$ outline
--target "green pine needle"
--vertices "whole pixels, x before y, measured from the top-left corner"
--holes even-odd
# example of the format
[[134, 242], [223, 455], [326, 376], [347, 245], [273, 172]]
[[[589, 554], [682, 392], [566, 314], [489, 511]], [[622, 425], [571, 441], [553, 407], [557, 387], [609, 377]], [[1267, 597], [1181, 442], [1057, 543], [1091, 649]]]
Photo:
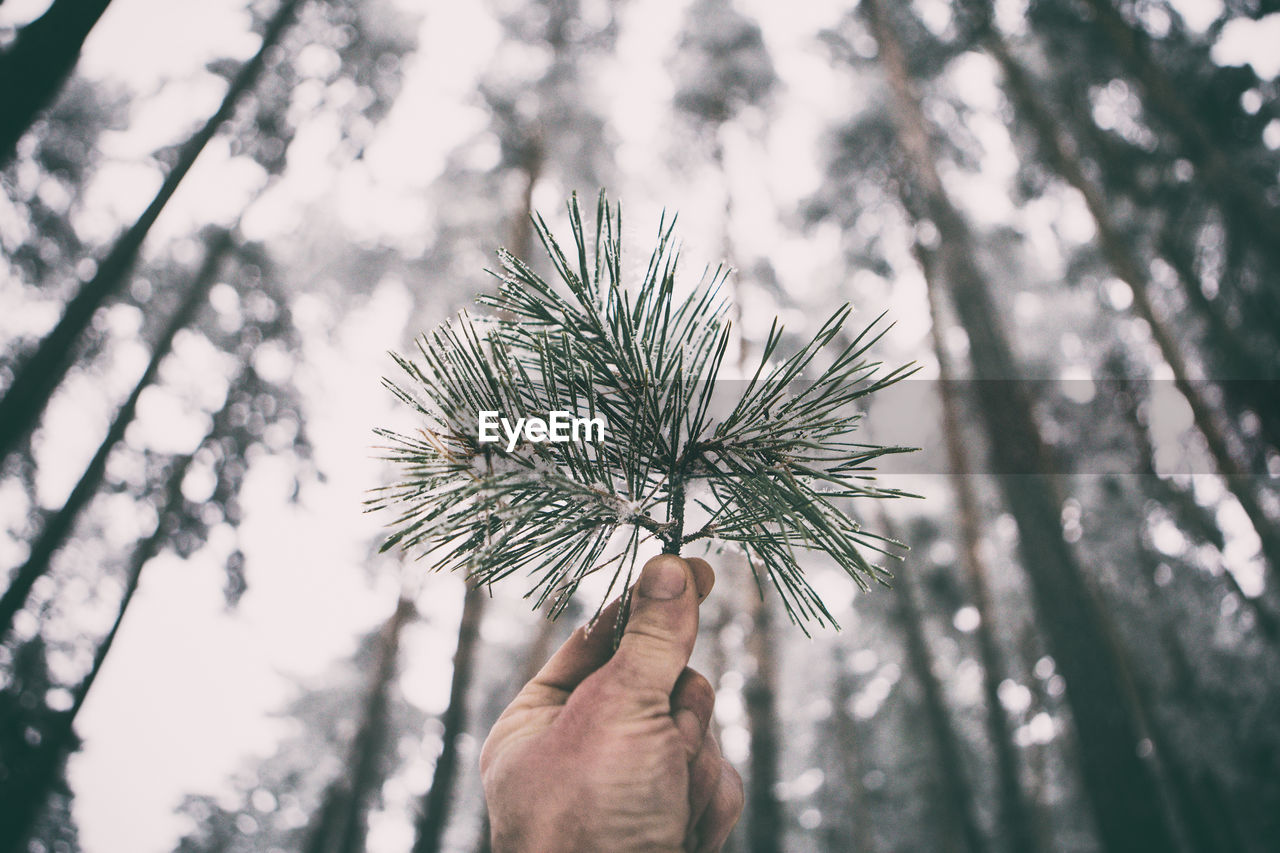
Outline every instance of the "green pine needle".
[[[386, 441], [385, 457], [399, 468], [399, 481], [375, 491], [368, 506], [395, 513], [383, 551], [398, 546], [431, 558], [434, 569], [463, 571], [471, 582], [488, 585], [525, 569], [534, 582], [527, 595], [558, 616], [586, 577], [601, 570], [613, 573], [605, 599], [630, 589], [639, 552], [651, 539], [671, 554], [698, 540], [735, 542], [746, 552], [756, 583], [775, 587], [790, 618], [807, 631], [806, 622], [837, 623], [805, 578], [798, 550], [825, 551], [863, 590], [892, 576], [866, 559], [864, 551], [886, 554], [902, 544], [864, 530], [846, 509], [849, 498], [908, 496], [873, 484], [871, 464], [882, 455], [914, 449], [854, 443], [858, 400], [915, 372], [911, 364], [886, 372], [866, 355], [888, 329], [878, 318], [842, 347], [837, 342], [852, 312], [846, 304], [799, 351], [781, 358], [782, 328], [775, 320], [752, 378], [730, 382], [718, 378], [731, 340], [726, 301], [720, 295], [728, 270], [718, 269], [683, 298], [677, 296], [674, 221], [664, 218], [643, 279], [633, 294], [621, 281], [621, 212], [601, 194], [591, 241], [575, 197], [568, 203], [573, 242], [567, 254], [538, 215], [533, 221], [556, 275], [549, 283], [522, 261], [501, 250], [498, 294], [478, 300], [494, 310], [494, 318], [474, 319], [465, 314], [418, 340], [419, 361], [392, 354], [404, 376], [383, 382], [423, 419], [418, 436], [377, 430]], [[604, 441], [524, 443], [508, 453], [505, 442], [481, 443], [477, 430], [480, 411], [546, 419], [556, 411], [606, 422]]]

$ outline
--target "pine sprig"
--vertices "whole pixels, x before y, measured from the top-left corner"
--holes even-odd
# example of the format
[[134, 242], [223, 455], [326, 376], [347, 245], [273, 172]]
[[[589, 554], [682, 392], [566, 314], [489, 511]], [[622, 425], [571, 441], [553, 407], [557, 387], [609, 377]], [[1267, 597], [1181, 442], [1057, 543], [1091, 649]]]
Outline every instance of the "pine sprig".
[[[854, 442], [860, 399], [915, 372], [912, 364], [885, 372], [867, 354], [889, 328], [879, 317], [834, 353], [853, 309], [843, 306], [797, 352], [779, 359], [784, 330], [775, 320], [752, 378], [727, 382], [720, 376], [730, 342], [728, 306], [721, 294], [728, 270], [708, 271], [688, 295], [678, 296], [675, 220], [664, 217], [643, 277], [634, 293], [622, 283], [621, 211], [600, 195], [591, 243], [575, 196], [568, 204], [572, 241], [567, 254], [539, 215], [533, 221], [555, 275], [549, 282], [521, 260], [501, 250], [498, 293], [479, 299], [495, 316], [476, 320], [465, 314], [418, 340], [419, 361], [393, 355], [404, 377], [383, 382], [423, 420], [414, 437], [380, 429], [386, 458], [400, 469], [398, 481], [373, 493], [369, 507], [395, 512], [384, 550], [399, 546], [431, 557], [435, 569], [464, 571], [471, 582], [488, 585], [525, 569], [534, 581], [528, 597], [560, 614], [585, 578], [598, 571], [612, 572], [608, 592], [629, 590], [639, 550], [652, 539], [670, 554], [700, 540], [737, 543], [745, 552], [758, 585], [772, 584], [794, 622], [836, 623], [805, 577], [798, 551], [822, 550], [863, 589], [891, 575], [864, 557], [865, 550], [889, 555], [898, 543], [864, 530], [846, 509], [850, 499], [902, 497], [905, 493], [875, 485], [871, 466], [879, 456], [913, 449]], [[480, 441], [478, 424], [481, 411], [548, 419], [553, 411], [605, 422], [605, 440], [507, 445]]]

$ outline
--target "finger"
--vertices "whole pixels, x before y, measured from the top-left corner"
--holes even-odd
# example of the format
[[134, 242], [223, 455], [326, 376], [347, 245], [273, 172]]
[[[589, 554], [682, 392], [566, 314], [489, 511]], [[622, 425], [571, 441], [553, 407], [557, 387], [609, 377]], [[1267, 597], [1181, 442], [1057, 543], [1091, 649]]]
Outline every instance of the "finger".
[[601, 670], [601, 674], [620, 688], [641, 693], [671, 693], [692, 652], [698, 626], [698, 591], [693, 571], [685, 560], [675, 555], [663, 554], [648, 560], [637, 583], [626, 628], [614, 656]]
[[[689, 798], [690, 802], [690, 818], [686, 833], [687, 838], [696, 839], [695, 833], [713, 798], [721, 781], [722, 766], [724, 762], [718, 743], [714, 735], [708, 732], [703, 739], [699, 750], [690, 764]], [[689, 844], [690, 849], [696, 849], [696, 844]]]
[[607, 661], [613, 652], [613, 637], [621, 602], [616, 598], [590, 623], [579, 627], [531, 680], [530, 685], [568, 695], [584, 679]]
[[715, 696], [713, 687], [707, 679], [696, 671], [686, 667], [679, 677], [671, 696], [671, 712], [685, 738], [685, 744], [691, 757], [699, 750], [707, 734], [714, 707]]
[[722, 760], [720, 767], [720, 778], [710, 802], [695, 828], [695, 836], [698, 840], [697, 853], [719, 853], [742, 813], [744, 801], [743, 787], [741, 777], [729, 763]]
[[693, 573], [698, 593], [699, 602], [704, 601], [715, 585], [715, 573], [708, 562], [700, 558], [695, 557], [686, 559]]
[[[532, 679], [530, 685], [543, 691], [548, 690], [562, 699], [589, 675], [605, 663], [612, 656], [614, 632], [621, 603], [621, 598], [615, 598], [590, 624], [579, 627]], [[705, 560], [694, 558], [688, 561], [693, 572], [700, 601], [704, 599], [715, 584], [715, 572]]]

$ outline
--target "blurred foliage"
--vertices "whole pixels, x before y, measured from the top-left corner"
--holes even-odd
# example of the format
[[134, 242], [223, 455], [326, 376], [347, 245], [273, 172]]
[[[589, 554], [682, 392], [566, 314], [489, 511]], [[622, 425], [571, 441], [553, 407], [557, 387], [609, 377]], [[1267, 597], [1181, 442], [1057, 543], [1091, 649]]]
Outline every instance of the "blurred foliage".
[[[222, 568], [223, 603], [234, 607], [264, 567], [240, 535], [246, 486], [259, 471], [283, 481], [283, 501], [304, 501], [326, 478], [314, 381], [324, 351], [386, 293], [407, 294], [405, 332], [431, 327], [493, 284], [478, 274], [500, 245], [520, 251], [534, 196], [669, 186], [703, 177], [671, 156], [671, 175], [633, 175], [619, 116], [631, 107], [618, 64], [637, 49], [663, 57], [663, 108], [657, 137], [715, 167], [728, 237], [762, 204], [786, 207], [767, 153], [791, 107], [829, 122], [817, 156], [822, 175], [794, 210], [771, 210], [780, 233], [818, 258], [807, 282], [771, 241], [726, 243], [751, 271], [741, 292], [793, 317], [787, 352], [812, 334], [812, 306], [914, 299], [930, 254], [953, 240], [913, 181], [884, 78], [884, 57], [862, 11], [838, 7], [796, 43], [758, 3], [689, 0], [662, 43], [645, 43], [648, 6], [611, 0], [493, 0], [480, 11], [495, 28], [492, 53], [473, 62], [465, 126], [443, 126], [431, 102], [408, 104], [455, 140], [413, 202], [423, 232], [406, 246], [351, 235], [344, 181], [366, 167], [414, 63], [419, 22], [410, 3], [311, 0], [269, 58], [262, 78], [222, 131], [224, 167], [253, 166], [243, 216], [219, 224], [233, 236], [206, 305], [183, 332], [88, 506], [0, 648], [0, 803], [37, 788], [45, 804], [26, 822], [29, 852], [79, 849], [65, 764], [79, 744], [73, 723], [145, 566], [162, 557], [193, 573], [203, 561]], [[963, 214], [1023, 374], [1038, 377], [1035, 416], [1059, 466], [1058, 532], [1077, 557], [1127, 669], [1144, 736], [1140, 743], [1185, 850], [1269, 851], [1280, 828], [1280, 587], [1257, 536], [1279, 518], [1280, 249], [1279, 85], [1248, 66], [1217, 65], [1212, 47], [1231, 23], [1280, 13], [1275, 0], [1227, 0], [1201, 31], [1164, 0], [1031, 0], [1023, 6], [977, 0], [922, 0], [882, 6], [899, 36], [945, 188]], [[698, 663], [717, 685], [724, 750], [771, 795], [752, 802], [777, 811], [776, 850], [941, 849], [957, 839], [946, 810], [949, 785], [968, 785], [983, 844], [1006, 848], [973, 590], [964, 571], [964, 525], [940, 477], [917, 513], [894, 518], [910, 541], [916, 625], [888, 594], [832, 604], [847, 632], [803, 644], [776, 634], [727, 579], [707, 605]], [[151, 96], [73, 74], [0, 173], [0, 388], [106, 251], [102, 187], [165, 170], [178, 146], [132, 161], [117, 144]], [[193, 279], [217, 232], [201, 229], [147, 246], [125, 289], [99, 312], [39, 433], [0, 473], [3, 569], [19, 565], [62, 501], [52, 471], [75, 477]], [[1017, 551], [1019, 529], [992, 476], [972, 475], [988, 567], [995, 647], [1005, 675], [998, 688], [1040, 850], [1099, 850], [1062, 661], [1054, 660]], [[374, 633], [349, 660], [302, 684], [280, 714], [276, 752], [246, 764], [220, 791], [187, 797], [182, 851], [303, 849], [337, 780], [353, 767], [374, 686]], [[991, 33], [1001, 38], [1088, 181], [1099, 187], [1114, 231], [1148, 277], [1152, 306], [1174, 336], [1245, 478], [1226, 479], [1180, 398], [1168, 403], [1171, 371], [1080, 199], [1003, 77]], [[551, 639], [507, 602], [495, 602], [480, 634], [472, 718], [459, 745], [460, 772], [446, 847], [485, 849], [473, 747]], [[372, 763], [384, 818], [405, 826], [431, 771], [440, 720], [405, 700], [392, 676], [388, 747]], [[242, 233], [290, 181], [334, 180], [315, 192], [292, 232], [261, 242]], [[908, 632], [917, 630], [959, 753], [960, 774], [943, 775], [919, 662], [908, 658]], [[1000, 443], [981, 424], [972, 385], [958, 381], [963, 445], [979, 454]], [[960, 378], [971, 376], [971, 342], [946, 309], [937, 318]], [[820, 92], [794, 61], [798, 43], [821, 59], [841, 84]], [[228, 51], [174, 87], [234, 77], [243, 53]], [[433, 642], [421, 651], [443, 681], [453, 645]], [[247, 2], [252, 30], [260, 34], [279, 4]], [[1238, 489], [1255, 493], [1263, 515], [1242, 513]], [[291, 172], [305, 158], [325, 161], [319, 177]], [[762, 849], [740, 828], [729, 850]], [[820, 558], [803, 567], [820, 581], [832, 567]], [[773, 743], [776, 778], [756, 758]], [[162, 683], [135, 686], [143, 703]], [[911, 416], [937, 421], [932, 402]]]
[[678, 82], [673, 105], [699, 122], [717, 126], [733, 119], [743, 107], [763, 105], [777, 86], [777, 77], [758, 23], [736, 11], [729, 0], [697, 0], [686, 10], [687, 20], [678, 48], [672, 73]]

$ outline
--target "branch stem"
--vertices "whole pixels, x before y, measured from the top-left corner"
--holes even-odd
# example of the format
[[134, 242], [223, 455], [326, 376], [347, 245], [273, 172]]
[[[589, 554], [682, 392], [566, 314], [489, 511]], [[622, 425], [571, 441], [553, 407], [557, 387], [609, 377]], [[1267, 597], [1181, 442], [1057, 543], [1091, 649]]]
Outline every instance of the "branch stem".
[[685, 498], [684, 466], [680, 466], [673, 473], [668, 503], [668, 528], [663, 535], [663, 553], [678, 555], [684, 542], [683, 532], [684, 522]]

